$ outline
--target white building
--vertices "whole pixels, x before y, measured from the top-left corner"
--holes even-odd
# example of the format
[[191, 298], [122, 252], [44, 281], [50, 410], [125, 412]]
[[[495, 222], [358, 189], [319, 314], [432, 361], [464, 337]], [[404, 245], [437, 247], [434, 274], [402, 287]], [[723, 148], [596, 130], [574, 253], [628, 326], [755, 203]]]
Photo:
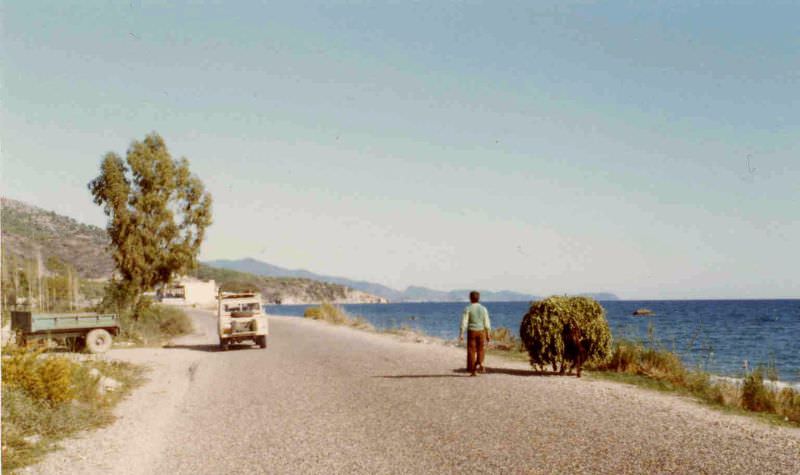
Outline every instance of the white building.
[[215, 306], [218, 292], [217, 286], [214, 280], [204, 281], [192, 277], [184, 276], [179, 278], [171, 284], [158, 291], [158, 300], [165, 304], [186, 306]]

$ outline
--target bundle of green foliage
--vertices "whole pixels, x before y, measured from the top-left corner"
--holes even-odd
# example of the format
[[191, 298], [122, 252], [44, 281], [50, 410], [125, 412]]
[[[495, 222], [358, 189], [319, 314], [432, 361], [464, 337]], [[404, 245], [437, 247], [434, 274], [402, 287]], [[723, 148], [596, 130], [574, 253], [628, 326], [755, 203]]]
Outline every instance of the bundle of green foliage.
[[531, 365], [540, 370], [549, 365], [556, 371], [563, 372], [583, 361], [595, 363], [606, 360], [611, 352], [612, 337], [603, 309], [593, 298], [583, 297], [554, 296], [537, 302], [532, 303], [520, 326], [520, 336], [529, 355]]

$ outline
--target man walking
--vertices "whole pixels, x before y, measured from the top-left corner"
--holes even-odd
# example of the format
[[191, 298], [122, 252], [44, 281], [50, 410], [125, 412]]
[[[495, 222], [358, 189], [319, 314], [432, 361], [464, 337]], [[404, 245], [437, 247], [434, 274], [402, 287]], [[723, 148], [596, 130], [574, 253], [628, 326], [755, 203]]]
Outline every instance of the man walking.
[[471, 376], [476, 376], [476, 372], [480, 366], [480, 373], [484, 372], [483, 360], [484, 358], [484, 349], [486, 342], [490, 340], [491, 325], [488, 311], [484, 306], [479, 303], [480, 295], [478, 291], [472, 291], [469, 296], [471, 304], [466, 307], [463, 313], [459, 336], [459, 342], [463, 342], [463, 336], [466, 329], [467, 335], [467, 370]]

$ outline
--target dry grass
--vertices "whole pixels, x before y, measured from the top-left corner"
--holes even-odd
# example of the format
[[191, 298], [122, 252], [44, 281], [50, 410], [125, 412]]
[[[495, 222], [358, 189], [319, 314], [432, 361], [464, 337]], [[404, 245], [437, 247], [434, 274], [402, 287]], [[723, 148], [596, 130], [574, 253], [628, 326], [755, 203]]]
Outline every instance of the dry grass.
[[337, 305], [326, 302], [317, 307], [309, 307], [304, 312], [304, 317], [328, 322], [337, 325], [343, 325], [352, 327], [363, 330], [371, 331], [375, 331], [375, 327], [362, 317], [354, 317], [350, 315]]
[[511, 330], [505, 327], [498, 327], [491, 330], [490, 337], [489, 348], [501, 351], [524, 351], [521, 340], [519, 338], [515, 337]]
[[774, 370], [769, 371], [761, 367], [744, 375], [742, 383], [713, 377], [705, 371], [686, 368], [675, 353], [646, 346], [642, 343], [622, 341], [615, 344], [611, 358], [606, 363], [593, 365], [592, 369], [597, 376], [657, 389], [681, 392], [691, 395], [706, 403], [730, 409], [761, 413], [771, 416], [773, 420], [787, 422], [800, 426], [800, 392], [789, 387], [779, 388], [775, 383], [764, 380], [764, 373], [772, 373], [777, 380]]

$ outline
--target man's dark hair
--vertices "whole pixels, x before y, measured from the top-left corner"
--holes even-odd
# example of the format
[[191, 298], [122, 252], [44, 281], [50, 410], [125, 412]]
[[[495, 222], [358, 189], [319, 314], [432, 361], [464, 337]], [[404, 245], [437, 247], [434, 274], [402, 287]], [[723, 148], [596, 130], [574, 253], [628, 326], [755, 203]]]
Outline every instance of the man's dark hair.
[[470, 301], [472, 303], [478, 303], [480, 299], [480, 293], [477, 291], [471, 291], [469, 295]]

